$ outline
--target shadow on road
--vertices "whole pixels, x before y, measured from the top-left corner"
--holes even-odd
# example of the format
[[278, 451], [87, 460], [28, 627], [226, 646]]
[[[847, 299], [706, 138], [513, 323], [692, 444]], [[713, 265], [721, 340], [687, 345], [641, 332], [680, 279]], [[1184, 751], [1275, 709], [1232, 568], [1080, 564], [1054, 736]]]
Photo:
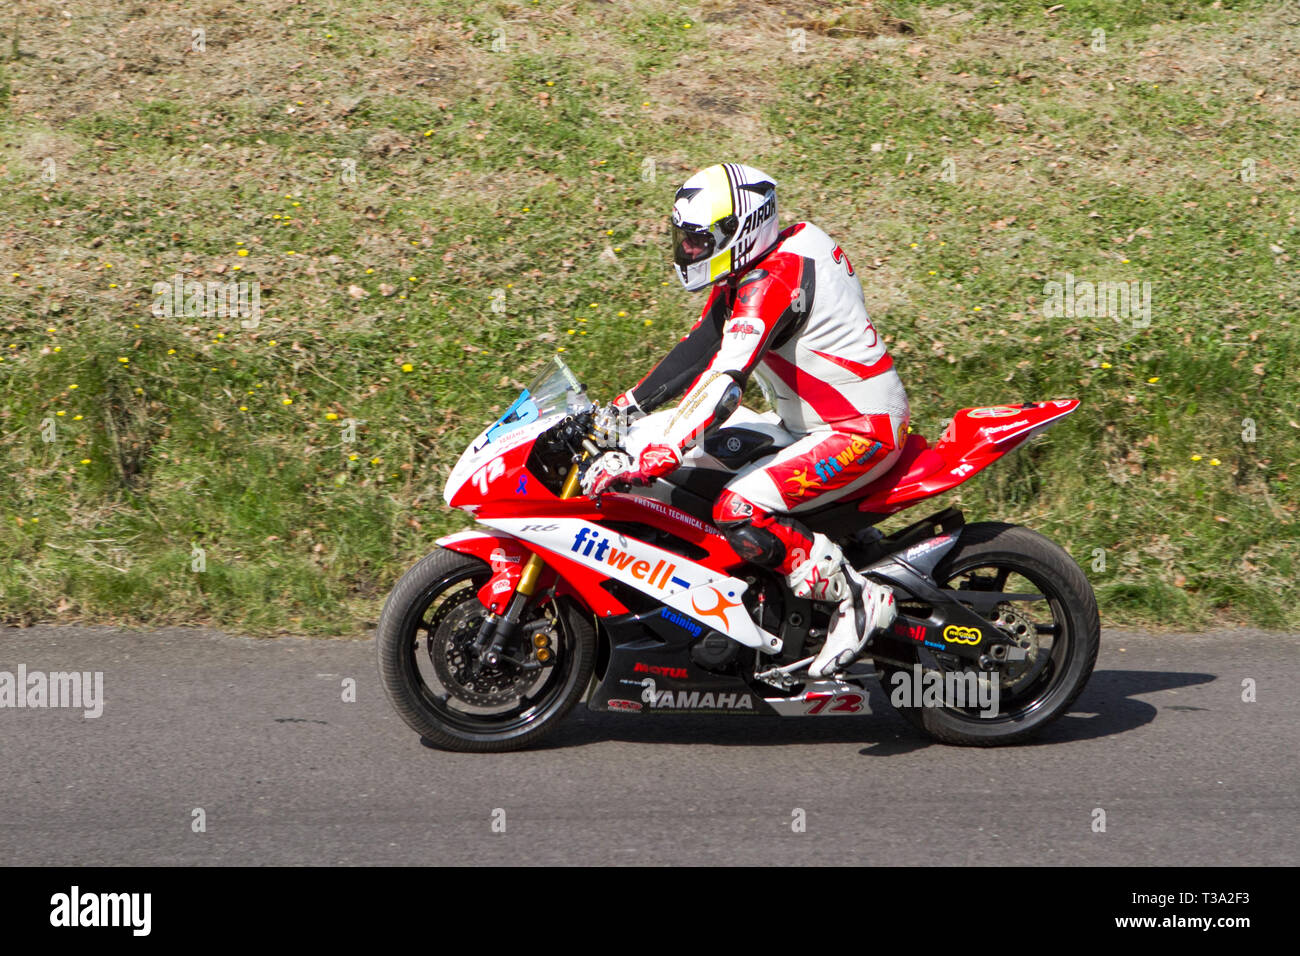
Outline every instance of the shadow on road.
[[1096, 671], [1068, 713], [1044, 729], [1030, 744], [1039, 745], [1097, 738], [1132, 730], [1156, 719], [1158, 708], [1134, 697], [1211, 682], [1218, 678], [1214, 674], [1135, 670]]
[[[682, 716], [635, 716], [589, 711], [581, 704], [536, 749], [568, 748], [610, 742], [653, 744], [708, 744], [720, 746], [781, 746], [856, 743], [865, 744], [861, 756], [895, 756], [938, 745], [917, 732], [895, 714], [878, 683], [870, 687], [871, 717], [810, 719], [791, 719], [774, 717]], [[1135, 697], [1215, 681], [1214, 674], [1135, 670], [1106, 670], [1094, 672], [1084, 692], [1067, 713], [1025, 744], [1039, 746], [1092, 739], [1130, 731], [1154, 721], [1158, 708]]]

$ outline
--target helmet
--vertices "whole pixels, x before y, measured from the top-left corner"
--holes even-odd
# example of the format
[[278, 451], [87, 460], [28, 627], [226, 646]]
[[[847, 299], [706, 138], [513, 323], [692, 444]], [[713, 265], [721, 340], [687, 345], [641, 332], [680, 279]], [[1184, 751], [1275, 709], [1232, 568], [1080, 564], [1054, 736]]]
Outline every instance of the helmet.
[[678, 276], [687, 291], [694, 291], [727, 278], [756, 261], [778, 241], [779, 231], [774, 180], [757, 169], [744, 165], [727, 163], [711, 166], [693, 175], [677, 190], [672, 212], [673, 256]]

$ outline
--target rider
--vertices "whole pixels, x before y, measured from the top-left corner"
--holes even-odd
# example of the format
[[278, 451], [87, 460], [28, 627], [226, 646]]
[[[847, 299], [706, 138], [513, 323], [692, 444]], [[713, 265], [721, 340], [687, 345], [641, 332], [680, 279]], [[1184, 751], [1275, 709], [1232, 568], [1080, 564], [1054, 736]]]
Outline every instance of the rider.
[[796, 440], [731, 480], [715, 504], [712, 517], [741, 558], [783, 572], [796, 596], [839, 603], [823, 647], [808, 670], [811, 677], [824, 677], [846, 667], [860, 654], [874, 632], [891, 624], [895, 614], [893, 591], [858, 574], [827, 535], [812, 532], [794, 516], [844, 497], [883, 475], [897, 461], [908, 429], [909, 407], [904, 388], [865, 309], [861, 285], [842, 249], [817, 226], [802, 221], [780, 230], [774, 180], [753, 167], [730, 163], [711, 166], [695, 174], [677, 190], [672, 213], [674, 260], [679, 278], [689, 292], [713, 286], [699, 322], [643, 380], [602, 409], [598, 422], [611, 431], [685, 393], [659, 438], [647, 445], [629, 470], [599, 458], [584, 477], [584, 492], [597, 496], [616, 483], [649, 484], [680, 466], [684, 452], [717, 427], [738, 407], [747, 376], [756, 372], [772, 390], [781, 424]]

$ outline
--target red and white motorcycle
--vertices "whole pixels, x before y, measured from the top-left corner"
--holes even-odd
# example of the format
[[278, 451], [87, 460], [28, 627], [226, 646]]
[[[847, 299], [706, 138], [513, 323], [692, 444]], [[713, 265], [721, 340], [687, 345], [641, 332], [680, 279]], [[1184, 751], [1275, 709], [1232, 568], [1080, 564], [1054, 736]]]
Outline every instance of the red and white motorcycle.
[[[528, 746], [550, 730], [585, 695], [588, 708], [643, 715], [650, 713], [808, 716], [869, 714], [870, 681], [881, 680], [889, 703], [925, 734], [952, 744], [996, 745], [1022, 740], [1067, 710], [1090, 676], [1099, 647], [1099, 612], [1086, 576], [1063, 549], [1030, 529], [999, 523], [967, 524], [952, 507], [885, 535], [873, 526], [895, 512], [951, 489], [1076, 409], [1077, 399], [961, 409], [932, 448], [919, 434], [908, 436], [901, 459], [888, 474], [846, 499], [800, 515], [803, 523], [836, 539], [855, 568], [894, 589], [899, 616], [887, 632], [875, 635], [862, 661], [830, 679], [810, 680], [806, 671], [825, 636], [833, 606], [794, 597], [780, 575], [741, 560], [711, 521], [712, 504], [727, 481], [780, 448], [785, 433], [768, 418], [743, 407], [691, 451], [670, 478], [630, 493], [606, 493], [597, 503], [581, 494], [580, 475], [600, 451], [591, 436], [595, 409], [571, 371], [558, 358], [463, 454], [445, 485], [447, 503], [472, 513], [483, 529], [451, 534], [400, 579], [386, 602], [376, 634], [380, 674], [390, 701], [409, 726], [434, 745], [461, 751], [504, 751]], [[625, 442], [635, 445], [638, 421]]]

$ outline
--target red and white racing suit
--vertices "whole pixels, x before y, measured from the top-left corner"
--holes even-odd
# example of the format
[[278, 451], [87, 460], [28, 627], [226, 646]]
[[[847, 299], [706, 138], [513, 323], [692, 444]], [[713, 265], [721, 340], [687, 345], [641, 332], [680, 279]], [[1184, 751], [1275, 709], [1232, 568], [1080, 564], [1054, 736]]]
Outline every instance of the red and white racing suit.
[[725, 390], [757, 373], [770, 388], [781, 424], [797, 439], [769, 460], [731, 481], [716, 502], [713, 517], [743, 558], [789, 572], [808, 556], [813, 534], [790, 515], [828, 504], [871, 482], [892, 467], [901, 452], [909, 421], [909, 403], [891, 358], [866, 312], [861, 285], [847, 257], [826, 233], [810, 223], [797, 223], [784, 230], [772, 250], [744, 272], [714, 287], [698, 323], [640, 383], [615, 401], [649, 412], [686, 391], [659, 444], [680, 454], [716, 425], [720, 403], [726, 416]]

